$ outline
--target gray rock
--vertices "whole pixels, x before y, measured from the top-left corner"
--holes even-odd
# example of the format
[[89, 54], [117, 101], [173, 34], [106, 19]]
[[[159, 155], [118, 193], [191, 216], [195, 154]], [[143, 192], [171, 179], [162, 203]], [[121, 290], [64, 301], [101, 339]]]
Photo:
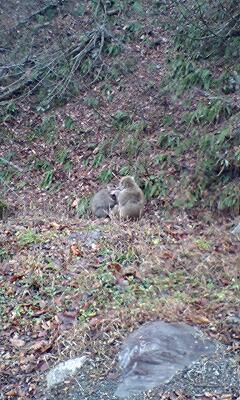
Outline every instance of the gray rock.
[[[239, 395], [240, 381], [239, 365], [238, 360], [233, 357], [229, 354], [214, 354], [209, 358], [205, 357], [176, 374], [170, 382], [156, 387], [146, 392], [133, 394], [125, 398], [128, 400], [159, 400], [163, 397], [166, 398], [166, 395], [178, 391], [182, 392], [192, 400], [200, 400], [205, 397], [206, 393], [216, 394], [214, 398], [219, 399], [225, 396], [233, 399], [237, 399]], [[42, 395], [36, 400], [115, 400], [119, 399], [114, 394], [119, 383], [118, 375], [114, 378], [103, 376], [99, 379], [98, 367], [86, 362], [83, 368], [79, 370], [74, 380], [68, 380], [61, 384], [56, 386], [48, 393], [44, 390]]]
[[116, 395], [123, 398], [133, 393], [139, 393], [150, 389], [158, 385], [168, 382], [177, 372], [182, 370], [205, 355], [209, 355], [215, 352], [217, 347], [215, 342], [203, 335], [201, 331], [194, 327], [181, 323], [169, 323], [161, 321], [156, 321], [151, 323], [145, 324], [130, 335], [125, 342], [119, 356], [119, 363], [123, 373], [123, 380], [117, 388]]
[[82, 367], [85, 362], [87, 358], [86, 356], [82, 356], [77, 358], [68, 360], [64, 362], [62, 362], [48, 372], [46, 379], [47, 379], [47, 385], [48, 389], [49, 389], [61, 383], [67, 378], [72, 376], [76, 374], [78, 369]]

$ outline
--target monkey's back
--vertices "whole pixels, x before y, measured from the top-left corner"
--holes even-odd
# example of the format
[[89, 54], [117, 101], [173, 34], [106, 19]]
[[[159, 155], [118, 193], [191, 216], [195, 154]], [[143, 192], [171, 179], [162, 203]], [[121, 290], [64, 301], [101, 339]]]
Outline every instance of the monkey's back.
[[143, 213], [143, 206], [139, 204], [141, 203], [132, 204], [134, 203], [130, 203], [121, 208], [120, 206], [120, 218], [127, 219], [140, 219]]
[[142, 206], [144, 205], [144, 196], [142, 191], [140, 190], [142, 189], [124, 189], [124, 190], [120, 192], [118, 197], [118, 201], [121, 206], [130, 205], [136, 205], [138, 204]]
[[124, 190], [120, 192], [118, 199], [119, 204], [120, 218], [127, 219], [138, 219], [142, 217], [145, 202], [143, 193], [140, 188], [135, 188], [133, 189], [124, 189]]
[[91, 208], [92, 214], [99, 218], [105, 217], [109, 215], [109, 210], [115, 205], [115, 201], [114, 200], [110, 195], [108, 190], [106, 189], [102, 189], [94, 195], [91, 202]]

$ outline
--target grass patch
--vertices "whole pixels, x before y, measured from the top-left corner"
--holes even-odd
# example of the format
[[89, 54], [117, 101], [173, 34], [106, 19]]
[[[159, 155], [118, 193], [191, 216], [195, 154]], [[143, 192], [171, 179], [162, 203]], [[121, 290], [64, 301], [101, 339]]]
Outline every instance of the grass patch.
[[16, 234], [17, 242], [21, 247], [23, 247], [38, 244], [42, 243], [47, 242], [52, 239], [56, 234], [52, 232], [47, 232], [43, 234], [37, 233], [34, 230], [30, 229], [26, 229], [26, 230], [22, 232], [19, 232]]

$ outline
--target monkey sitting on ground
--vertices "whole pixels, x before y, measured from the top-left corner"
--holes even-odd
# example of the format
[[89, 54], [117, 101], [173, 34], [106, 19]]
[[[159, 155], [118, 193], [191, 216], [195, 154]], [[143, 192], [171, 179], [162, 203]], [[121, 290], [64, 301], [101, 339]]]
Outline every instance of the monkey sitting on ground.
[[92, 214], [98, 218], [107, 217], [109, 216], [110, 212], [110, 211], [117, 203], [117, 192], [108, 190], [109, 189], [102, 189], [96, 193], [93, 197], [91, 203], [91, 208]]
[[112, 215], [116, 215], [120, 217], [120, 219], [138, 219], [142, 217], [145, 201], [144, 194], [137, 184], [132, 176], [126, 176], [120, 180], [119, 190], [116, 194], [118, 204], [114, 206], [112, 211]]

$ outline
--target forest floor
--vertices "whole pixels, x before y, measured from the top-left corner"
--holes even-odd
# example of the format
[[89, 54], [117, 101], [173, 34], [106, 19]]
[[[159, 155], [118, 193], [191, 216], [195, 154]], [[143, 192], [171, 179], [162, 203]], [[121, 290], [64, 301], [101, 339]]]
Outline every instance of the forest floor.
[[[14, 118], [2, 122], [0, 156], [6, 158], [6, 154], [14, 154], [13, 166], [6, 165], [5, 181], [1, 196], [10, 206], [10, 215], [1, 222], [0, 237], [0, 310], [1, 314], [0, 373], [1, 399], [23, 399], [48, 398], [44, 393], [45, 372], [58, 361], [85, 354], [96, 363], [95, 372], [90, 372], [90, 378], [99, 381], [116, 377], [116, 357], [123, 339], [134, 328], [147, 321], [159, 319], [167, 321], [182, 321], [199, 327], [210, 336], [226, 344], [230, 355], [237, 355], [240, 349], [239, 300], [240, 241], [231, 234], [232, 216], [195, 208], [191, 210], [171, 208], [174, 194], [181, 189], [176, 165], [168, 165], [168, 174], [175, 182], [172, 192], [167, 195], [162, 194], [147, 202], [144, 217], [138, 222], [119, 222], [115, 220], [94, 219], [87, 210], [79, 217], [79, 203], [84, 208], [92, 194], [106, 183], [109, 175], [114, 186], [126, 166], [149, 165], [148, 176], [160, 170], [161, 166], [150, 162], [163, 151], [158, 143], [159, 136], [167, 130], [182, 130], [180, 120], [184, 110], [183, 101], [166, 94], [161, 98], [158, 90], [166, 76], [167, 60], [170, 56], [168, 40], [161, 28], [157, 28], [150, 34], [161, 39], [158, 46], [147, 47], [142, 37], [127, 44], [133, 71], [122, 75], [111, 86], [111, 103], [103, 95], [103, 83], [99, 83], [64, 106], [48, 113], [48, 117], [54, 115], [54, 126], [44, 124], [45, 115], [33, 110], [25, 98], [21, 103], [21, 111]], [[134, 142], [132, 133], [120, 132], [113, 125], [109, 126], [110, 117], [120, 110], [125, 110], [146, 121], [147, 128], [142, 130]], [[236, 383], [233, 390], [229, 387], [218, 395], [208, 389], [202, 399], [237, 399]], [[195, 154], [189, 152], [182, 157], [179, 168], [195, 168]], [[185, 393], [176, 389], [161, 399], [192, 399]], [[98, 108], [89, 107], [89, 102], [93, 97], [98, 99]], [[200, 93], [192, 92], [192, 102], [196, 101]], [[117, 56], [118, 65], [124, 60], [125, 54]], [[49, 164], [53, 165], [53, 175], [47, 173]], [[165, 151], [172, 154], [172, 148]], [[93, 394], [86, 398], [93, 399]]]

